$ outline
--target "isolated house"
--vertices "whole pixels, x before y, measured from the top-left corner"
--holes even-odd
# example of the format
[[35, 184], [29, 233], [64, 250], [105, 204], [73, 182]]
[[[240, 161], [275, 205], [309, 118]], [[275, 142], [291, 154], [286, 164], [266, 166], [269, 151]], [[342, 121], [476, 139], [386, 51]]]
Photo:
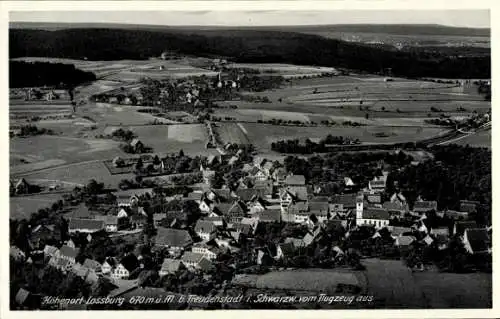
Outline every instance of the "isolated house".
[[130, 145], [133, 149], [135, 153], [142, 153], [144, 150], [144, 145], [138, 138], [134, 138], [130, 143]]
[[18, 194], [25, 194], [29, 193], [30, 185], [24, 178], [20, 178], [15, 185], [15, 193]]

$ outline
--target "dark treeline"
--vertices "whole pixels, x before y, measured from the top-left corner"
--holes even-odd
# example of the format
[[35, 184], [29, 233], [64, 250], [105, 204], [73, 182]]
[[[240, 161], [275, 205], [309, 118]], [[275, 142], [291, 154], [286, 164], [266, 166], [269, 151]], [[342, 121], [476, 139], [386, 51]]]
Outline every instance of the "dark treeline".
[[64, 88], [74, 87], [82, 83], [96, 80], [95, 74], [76, 69], [74, 65], [56, 63], [34, 62], [35, 63], [16, 61], [9, 61], [9, 87], [13, 88], [26, 87], [54, 86]]
[[[491, 219], [491, 182], [491, 150], [484, 148], [475, 148], [452, 145], [434, 146], [429, 149], [435, 156], [434, 160], [427, 161], [417, 166], [408, 166], [405, 170], [391, 172], [389, 179], [397, 182], [409, 202], [413, 202], [419, 195], [428, 200], [437, 200], [439, 209], [446, 209], [459, 210], [459, 200], [472, 200], [481, 202], [478, 211], [478, 221], [482, 224], [487, 224]], [[393, 183], [388, 183], [389, 188], [393, 187]]]
[[393, 51], [319, 36], [287, 32], [236, 30], [226, 30], [219, 32], [210, 32], [203, 34], [166, 32], [156, 31], [110, 29], [72, 29], [52, 31], [14, 29], [9, 32], [10, 47], [9, 52], [11, 57], [34, 56], [56, 57], [81, 59], [85, 57], [91, 60], [142, 59], [160, 55], [165, 50], [175, 51], [179, 53], [206, 56], [222, 55], [231, 58], [234, 62], [261, 63], [290, 63], [302, 65], [318, 65], [345, 68], [373, 73], [377, 73], [386, 68], [391, 68], [394, 76], [413, 77], [475, 78], [490, 78], [490, 57], [458, 57], [454, 55], [433, 53]]

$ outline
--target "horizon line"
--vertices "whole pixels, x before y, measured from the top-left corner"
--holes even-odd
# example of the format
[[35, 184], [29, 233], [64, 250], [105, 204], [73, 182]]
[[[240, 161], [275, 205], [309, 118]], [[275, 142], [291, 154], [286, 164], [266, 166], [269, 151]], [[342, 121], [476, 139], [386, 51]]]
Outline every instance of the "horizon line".
[[461, 26], [451, 25], [436, 23], [380, 23], [376, 22], [368, 23], [343, 23], [335, 24], [329, 23], [321, 24], [287, 24], [265, 25], [256, 25], [252, 26], [248, 25], [229, 25], [217, 24], [207, 25], [199, 24], [201, 25], [191, 24], [150, 24], [133, 23], [121, 22], [54, 22], [26, 21], [9, 21], [9, 24], [14, 23], [41, 24], [62, 24], [73, 25], [84, 24], [107, 25], [119, 25], [142, 26], [174, 27], [191, 27], [214, 28], [227, 28], [233, 27], [254, 28], [279, 27], [309, 27], [332, 26], [362, 26], [375, 25], [406, 26], [438, 26], [450, 28], [479, 29], [487, 29], [491, 30], [491, 26], [487, 27]]

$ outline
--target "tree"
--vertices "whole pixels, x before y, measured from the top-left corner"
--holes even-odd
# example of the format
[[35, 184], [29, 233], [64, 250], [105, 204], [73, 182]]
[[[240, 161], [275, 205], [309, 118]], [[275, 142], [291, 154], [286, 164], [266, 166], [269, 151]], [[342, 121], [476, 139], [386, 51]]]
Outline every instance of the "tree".
[[159, 165], [161, 164], [160, 157], [159, 159], [158, 155], [155, 155], [153, 159], [153, 165]]
[[91, 295], [95, 297], [103, 297], [108, 296], [111, 291], [117, 288], [118, 287], [114, 284], [113, 284], [111, 280], [105, 277], [99, 277], [98, 281], [91, 287]]
[[139, 158], [135, 166], [136, 170], [140, 171], [143, 167], [143, 163], [142, 158]]
[[184, 155], [185, 157], [184, 152], [182, 148], [179, 152], [179, 157], [184, 157]]
[[153, 270], [145, 270], [140, 273], [138, 277], [138, 285], [141, 287], [149, 287], [154, 286], [157, 281], [158, 281], [159, 275], [157, 271]]

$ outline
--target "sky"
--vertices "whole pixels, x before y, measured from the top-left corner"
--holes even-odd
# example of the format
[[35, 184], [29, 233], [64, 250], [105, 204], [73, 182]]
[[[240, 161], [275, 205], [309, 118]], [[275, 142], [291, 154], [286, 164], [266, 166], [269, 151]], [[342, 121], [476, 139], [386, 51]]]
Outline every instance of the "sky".
[[490, 14], [488, 10], [363, 10], [296, 11], [264, 10], [262, 11], [129, 11], [10, 11], [10, 22], [43, 22], [76, 23], [115, 23], [159, 25], [173, 26], [188, 25], [217, 26], [254, 26], [299, 25], [346, 24], [437, 24], [460, 27], [490, 28]]

